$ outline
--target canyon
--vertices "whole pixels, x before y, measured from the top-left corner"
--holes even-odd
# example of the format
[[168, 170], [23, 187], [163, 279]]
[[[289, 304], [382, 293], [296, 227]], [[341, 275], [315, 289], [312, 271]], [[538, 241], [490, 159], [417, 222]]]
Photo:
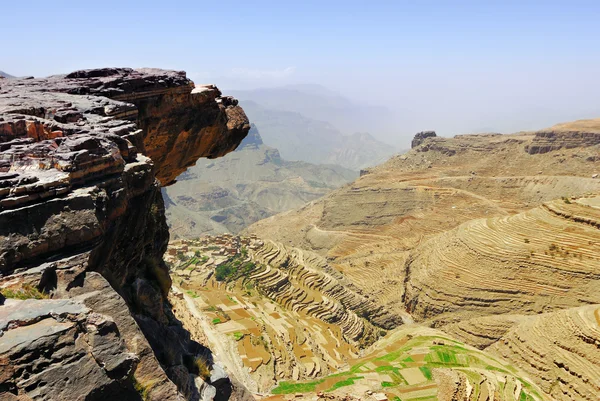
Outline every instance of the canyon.
[[[267, 148], [236, 99], [224, 95], [213, 85], [195, 86], [183, 72], [149, 69], [104, 68], [49, 77], [0, 80], [0, 392], [1, 400], [290, 400], [463, 401], [504, 400], [533, 401], [596, 400], [600, 390], [600, 299], [597, 290], [600, 278], [600, 119], [575, 121], [532, 132], [462, 135], [443, 139], [430, 130], [415, 134], [411, 150], [374, 167], [364, 167], [354, 182], [344, 169], [283, 161], [275, 149]], [[193, 190], [203, 176], [207, 185], [243, 192], [236, 170], [248, 188], [261, 175], [272, 181], [268, 201], [288, 205], [264, 215], [253, 206], [239, 211], [223, 230], [236, 233], [193, 238], [210, 230], [176, 229], [170, 242], [164, 198], [210, 213], [232, 206], [218, 196], [200, 196]], [[291, 192], [286, 179], [300, 177], [290, 198], [301, 199], [292, 205], [276, 191]], [[200, 157], [213, 159], [227, 155], [238, 164], [221, 160], [202, 162], [202, 169], [192, 167]], [[191, 220], [181, 211], [179, 222]], [[253, 156], [239, 162], [244, 152]]]
[[[376, 344], [384, 344], [395, 332], [414, 327], [431, 327], [466, 345], [475, 347], [511, 366], [509, 371], [522, 370], [516, 377], [529, 380], [538, 390], [523, 397], [559, 400], [593, 400], [600, 391], [594, 366], [599, 360], [596, 352], [599, 324], [597, 313], [600, 302], [596, 293], [600, 236], [598, 221], [600, 153], [600, 120], [586, 120], [561, 124], [535, 132], [525, 132], [508, 135], [491, 134], [459, 135], [452, 138], [439, 138], [432, 131], [416, 134], [411, 151], [374, 168], [363, 170], [358, 180], [300, 208], [257, 222], [248, 228], [247, 234], [318, 254], [358, 292], [369, 295], [369, 300], [393, 314], [408, 314], [412, 320], [392, 331]], [[473, 394], [451, 397], [437, 378], [438, 392], [430, 399], [478, 399]], [[393, 398], [392, 388], [373, 386], [372, 390], [385, 390]], [[402, 401], [413, 397], [398, 395]], [[353, 384], [346, 391], [353, 395]]]
[[231, 233], [236, 234], [254, 222], [281, 212], [293, 209], [318, 198], [358, 177], [358, 172], [335, 165], [313, 164], [301, 161], [289, 161], [282, 158], [278, 150], [265, 144], [257, 127], [252, 125], [249, 134], [235, 151], [221, 158], [212, 160], [202, 159], [178, 177], [176, 183], [163, 189], [163, 197], [165, 201], [167, 221], [172, 238], [193, 238], [209, 234]]

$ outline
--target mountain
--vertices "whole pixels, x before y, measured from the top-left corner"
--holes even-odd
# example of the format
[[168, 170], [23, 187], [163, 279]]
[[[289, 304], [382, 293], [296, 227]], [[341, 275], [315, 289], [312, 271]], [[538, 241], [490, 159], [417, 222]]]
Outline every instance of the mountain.
[[13, 78], [15, 77], [2, 71], [0, 71], [0, 77], [7, 78]]
[[[590, 345], [600, 338], [600, 295], [597, 290], [600, 281], [600, 123], [600, 119], [562, 123], [544, 130], [506, 135], [494, 134], [462, 135], [443, 139], [428, 131], [415, 136], [412, 150], [372, 169], [365, 170], [357, 180], [309, 204], [254, 223], [243, 233], [288, 250], [289, 260], [300, 261], [306, 271], [319, 269], [356, 294], [368, 295], [368, 300], [341, 302], [339, 328], [351, 331], [346, 322], [354, 321], [366, 329], [356, 330], [369, 338], [369, 324], [387, 331], [386, 322], [400, 320], [400, 328], [389, 330], [383, 339], [375, 339], [373, 351], [388, 344], [387, 353], [396, 350], [408, 358], [394, 365], [405, 381], [391, 374], [382, 390], [400, 396], [411, 389], [410, 368], [417, 361], [442, 363], [435, 372], [438, 395], [444, 393], [442, 383], [453, 383], [450, 389], [464, 391], [480, 379], [466, 379], [450, 371], [455, 366], [474, 367], [471, 357], [457, 355], [472, 346], [482, 350], [486, 356], [475, 357], [506, 362], [503, 379], [492, 373], [486, 391], [498, 394], [499, 399], [549, 399], [594, 400], [600, 390], [597, 347]], [[407, 327], [434, 327], [452, 338], [438, 341], [437, 356], [423, 348], [418, 360], [402, 349], [409, 336], [392, 347], [387, 340]], [[291, 294], [328, 280], [305, 281], [288, 287], [272, 286], [265, 293], [285, 306]], [[360, 368], [365, 359], [354, 360], [347, 375], [366, 376], [382, 362], [398, 357], [381, 353], [368, 368]], [[267, 287], [275, 270], [248, 276], [264, 278]], [[363, 322], [341, 317], [341, 311], [354, 312]], [[507, 393], [499, 383], [515, 382], [522, 382]], [[519, 395], [530, 378], [532, 393]], [[268, 250], [269, 260], [288, 260]], [[319, 296], [303, 298], [305, 303], [317, 303]], [[305, 273], [293, 272], [293, 277], [303, 278]], [[323, 294], [338, 293], [326, 287]], [[444, 349], [451, 341], [455, 351]], [[381, 309], [368, 311], [372, 303]]]
[[367, 133], [355, 133], [351, 135], [343, 135], [338, 129], [328, 122], [307, 117], [299, 112], [279, 110], [267, 108], [252, 100], [240, 101], [240, 103], [253, 123], [257, 126], [266, 142], [278, 149], [285, 160], [300, 160], [318, 164], [337, 164], [350, 169], [356, 170], [375, 165], [382, 162], [397, 151], [391, 146], [377, 140]]
[[310, 119], [329, 122], [344, 134], [352, 134], [356, 132], [369, 132], [380, 138], [388, 138], [396, 135], [398, 127], [392, 111], [381, 105], [374, 106], [353, 101], [320, 85], [312, 84], [299, 84], [273, 88], [262, 88], [251, 90], [231, 90], [230, 93], [241, 101], [251, 100], [270, 110], [297, 112]]
[[167, 217], [172, 237], [180, 237], [189, 238], [211, 233], [238, 232], [254, 222], [280, 212], [294, 208], [320, 197], [357, 177], [357, 172], [334, 165], [317, 165], [304, 162], [290, 162], [282, 158], [277, 150], [264, 144], [257, 128], [253, 125], [248, 135], [237, 150], [222, 158], [215, 160], [202, 159], [178, 178], [178, 183], [163, 189]]

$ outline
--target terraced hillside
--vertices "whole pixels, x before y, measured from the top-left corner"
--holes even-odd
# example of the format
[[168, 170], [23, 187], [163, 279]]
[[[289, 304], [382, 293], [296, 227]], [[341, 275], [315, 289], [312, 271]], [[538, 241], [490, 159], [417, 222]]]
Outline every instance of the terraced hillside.
[[531, 210], [511, 216], [472, 220], [454, 229], [434, 237], [415, 249], [406, 267], [408, 272], [405, 299], [408, 310], [414, 317], [443, 319], [447, 314], [452, 319], [473, 315], [516, 313], [534, 314], [586, 304], [600, 303], [600, 293], [597, 289], [600, 284], [600, 209], [587, 205], [599, 202], [598, 196], [571, 201], [567, 198], [551, 201]]
[[316, 252], [330, 260], [331, 266], [345, 275], [355, 286], [371, 296], [374, 301], [398, 313], [404, 310], [405, 265], [411, 251], [434, 236], [455, 228], [470, 220], [493, 217], [505, 217], [529, 210], [554, 199], [600, 192], [600, 180], [592, 177], [600, 171], [599, 145], [555, 150], [544, 153], [529, 154], [526, 148], [536, 140], [535, 134], [524, 133], [512, 135], [471, 135], [452, 138], [428, 138], [407, 154], [392, 158], [386, 163], [365, 173], [356, 181], [300, 208], [259, 221], [248, 228], [247, 232], [269, 239]]
[[467, 345], [438, 330], [412, 324], [407, 316], [395, 316], [375, 305], [366, 297], [356, 292], [343, 276], [329, 267], [324, 259], [316, 254], [260, 239], [225, 236], [171, 242], [167, 258], [176, 287], [172, 302], [176, 305], [175, 312], [182, 316], [182, 309], [188, 310], [195, 318], [181, 319], [189, 330], [199, 336], [215, 350], [215, 358], [259, 397], [270, 400], [301, 399], [297, 394], [310, 393], [333, 399], [396, 400], [519, 400], [540, 401], [549, 399], [520, 369], [500, 358]]
[[600, 352], [598, 344], [600, 337], [600, 305], [590, 305], [550, 313], [524, 319], [488, 349], [505, 358], [521, 368], [531, 377], [535, 379], [543, 390], [557, 400], [597, 400], [600, 393]]
[[502, 359], [477, 350], [454, 339], [439, 331], [412, 325], [395, 331], [382, 340], [366, 355], [356, 359], [347, 370], [312, 381], [298, 382], [283, 381], [271, 391], [277, 395], [265, 399], [270, 400], [298, 399], [298, 393], [312, 393], [343, 397], [348, 395], [357, 396], [362, 400], [373, 400], [382, 399], [407, 401], [462, 400], [469, 401], [490, 400], [505, 401], [512, 400], [550, 400], [534, 383], [527, 379], [525, 373]]
[[183, 291], [181, 296], [186, 297], [220, 333], [227, 337], [226, 342], [239, 353], [240, 359], [232, 363], [250, 368], [256, 389], [268, 389], [281, 379], [297, 380], [322, 376], [336, 371], [346, 365], [349, 358], [356, 357], [360, 350], [373, 343], [390, 329], [402, 324], [403, 319], [372, 303], [369, 299], [353, 289], [341, 274], [330, 268], [322, 257], [310, 252], [305, 252], [268, 241], [224, 235], [217, 237], [208, 237], [195, 241], [177, 241], [171, 244], [171, 255], [167, 260], [172, 266], [173, 281]]
[[[393, 158], [383, 165], [363, 172], [355, 182], [303, 207], [262, 220], [249, 227], [247, 232], [259, 237], [317, 253], [359, 293], [407, 322], [412, 318], [421, 325], [437, 327], [460, 341], [484, 350], [486, 355], [505, 358], [541, 387], [540, 396], [558, 400], [580, 400], [597, 399], [599, 381], [594, 366], [600, 364], [596, 350], [600, 340], [600, 325], [594, 314], [600, 301], [600, 178], [600, 120], [588, 120], [558, 125], [535, 133], [469, 135], [444, 138], [418, 134], [410, 152]], [[463, 394], [454, 399], [469, 399]]]
[[521, 369], [539, 385], [542, 390], [556, 400], [597, 400], [597, 396], [600, 392], [600, 373], [598, 367], [600, 356], [598, 344], [600, 337], [600, 305], [587, 305], [581, 307], [565, 309], [538, 315], [498, 315], [468, 319], [442, 327], [444, 331], [463, 341], [476, 344], [481, 349], [488, 353], [500, 356]]

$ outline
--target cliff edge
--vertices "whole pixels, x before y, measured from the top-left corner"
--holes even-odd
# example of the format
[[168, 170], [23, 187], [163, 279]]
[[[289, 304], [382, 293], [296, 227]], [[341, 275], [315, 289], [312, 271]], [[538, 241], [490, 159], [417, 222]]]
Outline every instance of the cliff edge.
[[39, 79], [0, 80], [0, 291], [0, 395], [0, 399], [78, 400], [123, 399], [164, 400], [193, 399], [227, 399], [234, 390], [224, 372], [212, 364], [211, 352], [192, 340], [172, 313], [166, 297], [171, 283], [162, 258], [169, 238], [159, 186], [169, 184], [200, 157], [217, 158], [235, 149], [250, 130], [248, 119], [233, 97], [224, 97], [214, 85], [195, 87], [183, 72], [148, 69], [108, 68], [82, 71]]

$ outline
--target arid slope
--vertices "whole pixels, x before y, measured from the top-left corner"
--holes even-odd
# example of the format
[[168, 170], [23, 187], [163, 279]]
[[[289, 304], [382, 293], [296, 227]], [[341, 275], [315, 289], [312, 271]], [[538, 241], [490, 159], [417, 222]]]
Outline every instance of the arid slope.
[[529, 210], [554, 199], [600, 192], [600, 180], [591, 177], [600, 170], [599, 145], [556, 150], [532, 154], [528, 152], [530, 146], [544, 141], [531, 132], [511, 135], [471, 135], [452, 138], [428, 138], [407, 154], [394, 157], [384, 164], [364, 173], [359, 179], [321, 199], [305, 206], [255, 223], [247, 231], [259, 236], [317, 252], [331, 260], [332, 266], [340, 271], [356, 285], [392, 309], [403, 309], [405, 265], [411, 251], [434, 236], [454, 228], [468, 221], [481, 218], [505, 217]]

